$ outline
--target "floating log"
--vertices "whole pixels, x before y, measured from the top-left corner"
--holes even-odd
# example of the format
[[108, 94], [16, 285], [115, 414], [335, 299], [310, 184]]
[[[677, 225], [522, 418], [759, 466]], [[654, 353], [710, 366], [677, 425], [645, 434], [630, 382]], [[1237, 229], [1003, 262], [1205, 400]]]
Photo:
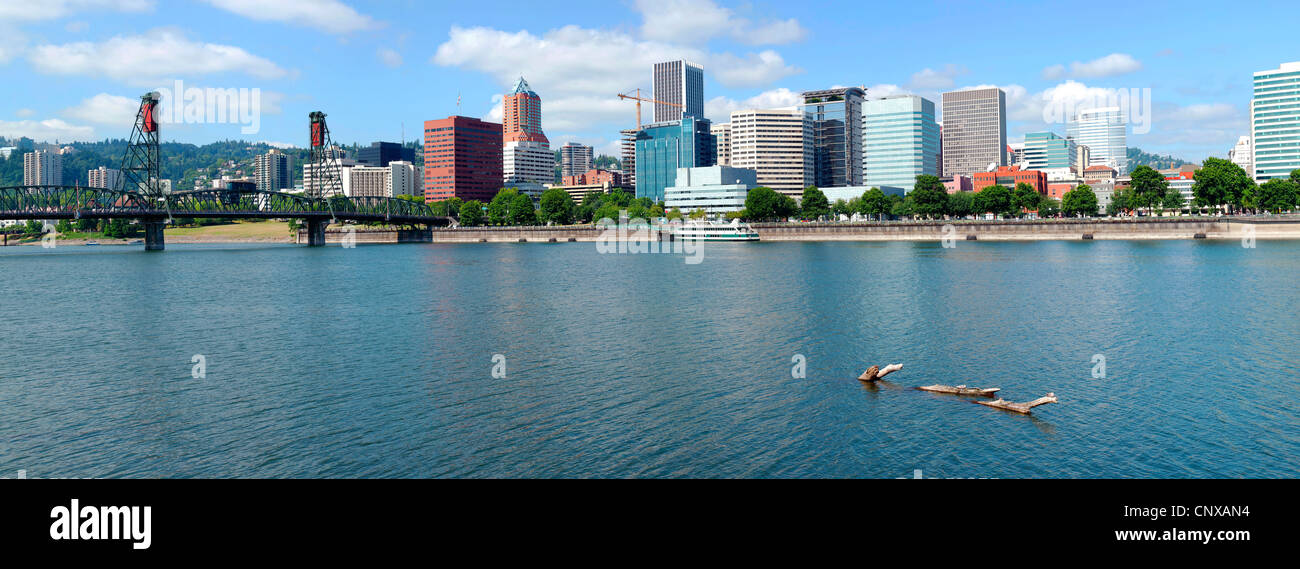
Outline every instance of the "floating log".
[[962, 395], [992, 397], [1001, 389], [999, 388], [972, 388], [965, 385], [950, 386], [944, 385], [931, 385], [919, 387], [916, 389], [932, 392]]
[[873, 382], [882, 378], [887, 375], [903, 368], [903, 364], [891, 364], [882, 369], [878, 366], [874, 365], [867, 369], [858, 379], [864, 382]]
[[1030, 414], [1033, 407], [1049, 403], [1057, 403], [1058, 399], [1054, 394], [1049, 392], [1045, 396], [1026, 403], [1019, 403], [1009, 402], [1000, 398], [994, 401], [989, 402], [983, 401], [974, 401], [976, 403], [987, 406], [1006, 410], [1024, 414]]

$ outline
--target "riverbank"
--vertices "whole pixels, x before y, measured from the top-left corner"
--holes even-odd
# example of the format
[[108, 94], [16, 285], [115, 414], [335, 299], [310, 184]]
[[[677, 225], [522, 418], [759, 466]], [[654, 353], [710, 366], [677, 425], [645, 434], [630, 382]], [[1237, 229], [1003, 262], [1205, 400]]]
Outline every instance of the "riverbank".
[[[165, 231], [165, 242], [173, 244], [226, 243], [294, 243], [294, 238], [287, 222], [269, 221], [262, 221], [192, 227], [168, 227]], [[60, 236], [57, 241], [57, 245], [84, 245], [91, 241], [104, 245], [124, 245], [143, 240], [143, 234], [122, 238], [110, 238], [97, 234], [73, 233], [67, 238]], [[16, 237], [10, 236], [3, 243], [7, 245], [41, 245], [40, 237], [19, 241]]]

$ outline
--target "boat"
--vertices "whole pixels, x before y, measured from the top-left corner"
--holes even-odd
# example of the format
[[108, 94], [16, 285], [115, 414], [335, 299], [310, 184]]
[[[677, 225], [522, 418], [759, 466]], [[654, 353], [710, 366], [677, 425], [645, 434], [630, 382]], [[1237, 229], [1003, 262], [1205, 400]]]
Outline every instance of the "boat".
[[87, 246], [97, 246], [100, 244], [96, 241], [91, 240], [93, 241], [88, 241], [84, 244]]
[[1000, 398], [994, 401], [973, 401], [976, 403], [987, 406], [1028, 415], [1033, 407], [1049, 403], [1057, 403], [1058, 400], [1054, 393], [1049, 392], [1045, 396], [1026, 403], [1019, 403], [1009, 402]]
[[759, 241], [759, 233], [747, 224], [740, 223], [739, 219], [733, 219], [731, 223], [716, 221], [693, 220], [681, 225], [672, 226], [671, 235], [676, 240], [729, 241]]
[[963, 385], [952, 386], [944, 385], [931, 385], [918, 387], [917, 389], [931, 392], [974, 396], [993, 397], [1001, 388], [974, 388]]

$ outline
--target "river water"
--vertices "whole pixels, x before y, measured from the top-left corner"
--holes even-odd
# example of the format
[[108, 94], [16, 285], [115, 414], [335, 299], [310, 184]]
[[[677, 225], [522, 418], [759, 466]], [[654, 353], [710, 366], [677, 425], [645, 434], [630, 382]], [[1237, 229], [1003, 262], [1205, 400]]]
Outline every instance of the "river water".
[[[956, 243], [709, 243], [693, 261], [675, 254], [600, 254], [593, 243], [364, 245], [353, 249], [265, 245], [171, 245], [161, 254], [127, 246], [0, 248], [4, 284], [0, 305], [0, 476], [55, 477], [921, 477], [932, 478], [1100, 477], [1294, 477], [1300, 474], [1300, 322], [1297, 318], [1300, 242], [1261, 241], [1251, 250], [1234, 241]], [[1053, 391], [1061, 401], [1022, 416], [911, 388], [935, 383], [998, 387], [1009, 401], [1027, 401]], [[866, 366], [896, 362], [906, 367], [880, 385], [865, 386], [854, 379]]]

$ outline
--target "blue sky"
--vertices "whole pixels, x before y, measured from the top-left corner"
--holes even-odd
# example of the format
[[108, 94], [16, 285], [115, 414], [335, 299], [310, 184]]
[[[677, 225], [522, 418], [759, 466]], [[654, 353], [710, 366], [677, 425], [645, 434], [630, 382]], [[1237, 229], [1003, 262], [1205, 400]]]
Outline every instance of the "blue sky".
[[635, 124], [634, 105], [616, 99], [616, 93], [650, 86], [650, 65], [657, 60], [686, 58], [705, 65], [707, 113], [716, 120], [734, 109], [789, 105], [798, 91], [859, 84], [876, 96], [910, 91], [936, 100], [941, 91], [995, 84], [1007, 91], [1012, 142], [1037, 129], [1064, 133], [1064, 124], [1046, 123], [1044, 110], [1126, 89], [1150, 89], [1151, 129], [1129, 137], [1129, 145], [1192, 159], [1224, 155], [1240, 135], [1247, 134], [1251, 73], [1300, 59], [1300, 12], [1290, 3], [1255, 2], [1227, 7], [1221, 2], [730, 2], [719, 0], [492, 2], [389, 0], [0, 0], [0, 78], [9, 89], [0, 106], [0, 135], [64, 141], [125, 137], [138, 94], [182, 80], [187, 87], [261, 89], [259, 131], [246, 135], [239, 124], [165, 124], [164, 139], [200, 143], [233, 138], [302, 146], [307, 140], [307, 112], [325, 110], [336, 142], [391, 140], [420, 137], [422, 121], [457, 114], [481, 117], [499, 119], [499, 97], [521, 73], [543, 98], [543, 125], [554, 146], [577, 140], [614, 154], [618, 130]]

